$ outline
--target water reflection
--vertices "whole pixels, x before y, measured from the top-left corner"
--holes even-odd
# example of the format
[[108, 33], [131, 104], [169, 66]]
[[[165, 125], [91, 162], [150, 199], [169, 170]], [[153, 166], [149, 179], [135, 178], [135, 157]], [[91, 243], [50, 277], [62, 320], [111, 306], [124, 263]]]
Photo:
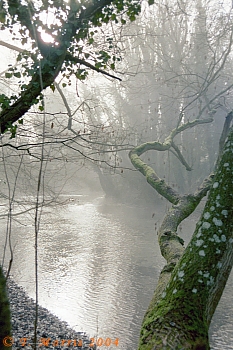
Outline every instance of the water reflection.
[[[89, 202], [86, 198], [70, 202], [65, 208], [55, 208], [45, 215], [41, 225], [39, 237], [39, 303], [66, 321], [78, 331], [85, 331], [92, 336], [96, 335], [103, 338], [119, 339], [119, 350], [131, 350], [136, 348], [142, 319], [153, 293], [158, 275], [164, 264], [158, 248], [157, 237], [153, 229], [154, 223], [162, 219], [162, 212], [157, 210], [152, 219], [152, 211], [144, 207], [132, 207], [121, 205], [108, 201], [101, 197]], [[12, 272], [16, 281], [23, 286], [31, 297], [35, 297], [34, 288], [34, 254], [33, 227], [29, 225], [25, 227], [17, 225], [13, 231], [14, 240], [17, 244], [14, 255], [14, 262]], [[228, 319], [222, 329], [215, 326], [220, 319], [215, 320], [211, 331], [212, 349], [228, 349], [226, 344], [232, 347], [232, 338], [228, 340], [230, 326], [232, 326], [232, 320]], [[190, 229], [190, 219], [188, 223], [183, 225], [183, 230]], [[222, 316], [221, 305], [218, 311], [218, 317]], [[226, 304], [230, 294], [230, 290], [225, 298]]]

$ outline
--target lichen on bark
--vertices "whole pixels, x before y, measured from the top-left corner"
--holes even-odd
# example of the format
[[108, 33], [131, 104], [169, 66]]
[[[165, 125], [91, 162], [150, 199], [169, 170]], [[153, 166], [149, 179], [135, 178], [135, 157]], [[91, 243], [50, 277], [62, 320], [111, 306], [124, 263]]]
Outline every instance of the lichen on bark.
[[[156, 289], [143, 321], [138, 350], [171, 349], [209, 349], [208, 329], [213, 315], [223, 291], [233, 264], [233, 182], [232, 178], [233, 168], [233, 126], [225, 144], [220, 161], [218, 161], [215, 176], [211, 175], [207, 178], [194, 194], [182, 196], [174, 192], [174, 196], [170, 201], [173, 205], [166, 215], [160, 228], [158, 235], [161, 252], [167, 262], [160, 275]], [[209, 195], [202, 216], [186, 249], [183, 246], [183, 240], [177, 236], [177, 228], [180, 222], [191, 214], [209, 190]], [[146, 178], [158, 175], [140, 159], [137, 148], [129, 154], [132, 162]], [[158, 186], [166, 186], [165, 182], [161, 183], [158, 178]]]

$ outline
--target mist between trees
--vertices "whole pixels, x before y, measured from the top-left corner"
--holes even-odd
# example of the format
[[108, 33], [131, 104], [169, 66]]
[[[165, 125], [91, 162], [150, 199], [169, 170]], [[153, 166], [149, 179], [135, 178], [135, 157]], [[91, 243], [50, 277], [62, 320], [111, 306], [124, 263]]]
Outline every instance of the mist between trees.
[[[224, 4], [214, 1], [137, 1], [109, 0], [91, 1], [24, 2], [13, 0], [2, 2], [0, 8], [1, 34], [0, 111], [1, 133], [1, 166], [0, 170], [2, 207], [1, 217], [7, 220], [5, 243], [12, 252], [11, 262], [3, 262], [8, 269], [13, 261], [13, 252], [10, 242], [12, 220], [20, 220], [20, 216], [30, 214], [35, 226], [35, 260], [40, 219], [46, 207], [63, 203], [59, 194], [76, 190], [93, 191], [97, 181], [100, 190], [117, 201], [141, 201], [143, 197], [157, 207], [162, 199], [170, 203], [158, 235], [161, 252], [167, 263], [161, 274], [155, 294], [143, 321], [139, 349], [209, 349], [208, 327], [232, 267], [232, 132], [226, 141], [232, 122], [232, 89], [233, 85], [232, 60], [232, 10], [230, 1]], [[176, 234], [178, 226], [208, 194], [207, 206], [186, 251], [182, 239]], [[4, 289], [4, 278], [2, 274], [2, 321], [4, 336], [11, 327]], [[209, 276], [200, 284], [193, 277], [199, 271]]]

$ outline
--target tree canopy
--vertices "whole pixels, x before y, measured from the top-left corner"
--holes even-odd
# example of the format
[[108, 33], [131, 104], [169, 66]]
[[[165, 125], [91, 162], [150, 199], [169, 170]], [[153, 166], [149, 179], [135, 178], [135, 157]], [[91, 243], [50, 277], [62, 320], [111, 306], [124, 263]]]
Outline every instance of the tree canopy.
[[[108, 68], [114, 70], [116, 61], [120, 60], [119, 54], [114, 49], [113, 38], [109, 37], [104, 38], [104, 43], [99, 44], [99, 28], [106, 26], [109, 22], [124, 25], [128, 19], [134, 22], [141, 9], [141, 0], [110, 0], [78, 1], [73, 0], [67, 1], [48, 1], [38, 2], [14, 0], [1, 2], [0, 14], [1, 30], [9, 32], [15, 40], [19, 40], [21, 45], [29, 49], [19, 49], [19, 53], [17, 58], [18, 64], [9, 68], [5, 75], [6, 79], [17, 78], [19, 87], [18, 93], [10, 96], [0, 94], [1, 115], [0, 113], [1, 131], [3, 132], [9, 129], [14, 136], [17, 124], [13, 126], [16, 121], [21, 119], [31, 106], [38, 103], [42, 100], [42, 90], [49, 86], [55, 90], [54, 82], [59, 73], [67, 80], [63, 82], [63, 87], [69, 84], [71, 75], [75, 75], [79, 80], [84, 80], [88, 73], [87, 67], [112, 77], [112, 75], [104, 70]], [[43, 35], [47, 36], [48, 42], [43, 41]], [[39, 108], [43, 110], [42, 103]]]

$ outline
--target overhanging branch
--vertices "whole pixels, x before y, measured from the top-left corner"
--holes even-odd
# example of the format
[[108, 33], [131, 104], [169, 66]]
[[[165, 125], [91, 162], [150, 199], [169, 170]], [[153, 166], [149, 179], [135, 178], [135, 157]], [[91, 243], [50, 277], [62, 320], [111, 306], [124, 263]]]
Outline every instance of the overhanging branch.
[[[35, 40], [41, 52], [45, 58], [39, 62], [41, 69], [41, 73], [40, 74], [38, 68], [35, 68], [36, 71], [30, 82], [18, 98], [19, 99], [9, 107], [3, 109], [0, 114], [0, 126], [2, 134], [5, 130], [6, 131], [8, 123], [14, 123], [24, 115], [31, 107], [41, 93], [41, 91], [51, 85], [55, 80], [60, 71], [67, 54], [67, 48], [71, 43], [75, 34], [83, 25], [83, 24], [88, 22], [94, 14], [101, 10], [106, 6], [111, 4], [114, 0], [87, 1], [80, 11], [79, 6], [74, 12], [71, 8], [67, 20], [57, 37], [57, 41], [59, 44], [59, 50], [49, 44], [47, 46], [44, 42], [42, 46], [36, 27], [34, 29], [31, 17], [34, 12], [33, 6], [31, 4], [29, 9], [17, 0], [12, 0], [17, 10], [18, 19], [21, 25], [27, 27], [30, 33], [31, 38]], [[88, 64], [91, 69], [98, 71], [95, 67], [83, 61], [78, 63]], [[119, 79], [103, 71], [98, 70], [103, 74]], [[42, 87], [40, 82], [44, 82]], [[62, 29], [66, 31], [63, 33]], [[48, 50], [49, 55], [46, 54]]]
[[101, 69], [96, 67], [88, 62], [82, 59], [80, 59], [71, 55], [72, 54], [67, 54], [65, 59], [73, 63], [77, 63], [85, 66], [92, 69], [93, 70], [99, 72], [97, 73], [102, 73], [102, 74], [118, 80], [121, 81], [122, 81], [122, 79], [111, 74]]

